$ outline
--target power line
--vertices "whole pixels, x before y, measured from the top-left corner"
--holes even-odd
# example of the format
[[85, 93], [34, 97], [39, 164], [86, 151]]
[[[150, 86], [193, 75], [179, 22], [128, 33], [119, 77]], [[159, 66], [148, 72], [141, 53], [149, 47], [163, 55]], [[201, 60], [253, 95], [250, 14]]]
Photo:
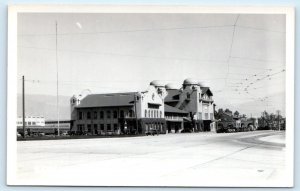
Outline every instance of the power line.
[[[106, 52], [90, 51], [78, 50], [74, 50], [58, 49], [58, 51], [67, 52], [83, 53], [88, 54], [94, 54], [114, 56], [134, 57], [143, 58], [159, 59], [166, 60], [181, 60], [190, 61], [205, 62], [222, 63], [226, 61], [219, 60], [215, 60], [191, 58], [187, 58], [169, 57], [149, 56], [145, 55], [135, 55], [125, 54]], [[21, 46], [17, 46], [23, 48], [36, 49], [52, 51], [56, 50], [55, 49], [49, 48], [35, 47]]]
[[235, 33], [236, 27], [236, 25], [238, 21], [240, 15], [238, 14], [233, 26], [233, 29], [232, 36], [229, 48], [229, 54], [227, 60], [227, 72], [225, 82], [225, 86], [227, 86], [227, 81], [230, 65], [230, 61], [232, 53], [232, 51], [234, 40]]
[[[177, 27], [161, 28], [143, 29], [122, 30], [114, 31], [102, 31], [94, 32], [76, 33], [62, 33], [58, 34], [58, 36], [71, 35], [87, 35], [104, 34], [121, 33], [125, 33], [142, 32], [161, 31], [179, 30], [183, 30], [200, 29], [206, 29], [217, 28], [232, 27], [232, 25], [222, 25], [218, 26], [197, 26], [181, 27]], [[56, 34], [18, 34], [18, 36], [53, 36]]]

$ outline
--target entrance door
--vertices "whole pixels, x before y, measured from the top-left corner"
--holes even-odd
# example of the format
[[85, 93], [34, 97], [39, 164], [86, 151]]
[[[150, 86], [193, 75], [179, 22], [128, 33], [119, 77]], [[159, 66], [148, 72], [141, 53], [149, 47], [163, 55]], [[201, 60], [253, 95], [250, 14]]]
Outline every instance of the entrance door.
[[204, 131], [210, 131], [210, 126], [211, 120], [205, 120], [203, 121], [204, 127]]

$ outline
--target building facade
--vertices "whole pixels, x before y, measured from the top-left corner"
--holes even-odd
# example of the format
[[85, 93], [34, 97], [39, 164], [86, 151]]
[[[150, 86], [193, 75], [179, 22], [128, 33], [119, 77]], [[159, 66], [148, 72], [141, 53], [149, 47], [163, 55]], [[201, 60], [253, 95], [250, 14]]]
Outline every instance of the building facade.
[[[39, 127], [44, 127], [45, 125], [45, 118], [42, 116], [26, 116], [25, 119], [25, 126], [30, 127], [38, 126]], [[22, 127], [23, 125], [23, 118], [20, 116], [18, 116], [17, 119], [17, 127]]]
[[116, 93], [108, 94], [93, 94], [85, 96], [73, 96], [71, 99], [71, 116], [72, 124], [71, 131], [75, 133], [79, 133], [98, 135], [127, 134], [145, 134], [150, 130], [155, 129], [162, 134], [166, 132], [165, 122], [164, 107], [161, 95], [158, 94], [154, 86], [150, 86], [147, 91], [141, 92]]
[[129, 134], [144, 134], [152, 130], [156, 130], [161, 133], [173, 133], [181, 132], [185, 130], [192, 131], [210, 131], [211, 125], [214, 119], [214, 108], [213, 104], [212, 93], [208, 87], [202, 87], [200, 83], [195, 80], [189, 79], [185, 79], [181, 88], [177, 89], [170, 84], [166, 85], [156, 80], [151, 82], [149, 87], [146, 91], [142, 92], [114, 93], [110, 94], [95, 94], [74, 96], [70, 99], [71, 109], [71, 132], [96, 135]]
[[203, 87], [197, 80], [189, 79], [184, 80], [181, 88], [177, 89], [170, 85], [171, 84], [166, 85], [167, 95], [164, 102], [165, 104], [176, 108], [183, 111], [188, 112], [188, 116], [192, 124], [187, 123], [186, 129], [190, 128], [194, 131], [210, 131], [212, 127], [212, 123], [214, 122], [214, 112], [213, 95], [209, 87]]

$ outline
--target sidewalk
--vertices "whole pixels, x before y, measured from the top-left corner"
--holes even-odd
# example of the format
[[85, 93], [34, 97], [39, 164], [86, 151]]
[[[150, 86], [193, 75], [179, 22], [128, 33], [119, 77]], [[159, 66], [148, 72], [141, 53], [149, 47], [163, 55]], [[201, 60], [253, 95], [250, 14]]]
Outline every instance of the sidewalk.
[[273, 143], [285, 144], [285, 133], [283, 133], [281, 134], [268, 136], [259, 138], [260, 141], [268, 142]]

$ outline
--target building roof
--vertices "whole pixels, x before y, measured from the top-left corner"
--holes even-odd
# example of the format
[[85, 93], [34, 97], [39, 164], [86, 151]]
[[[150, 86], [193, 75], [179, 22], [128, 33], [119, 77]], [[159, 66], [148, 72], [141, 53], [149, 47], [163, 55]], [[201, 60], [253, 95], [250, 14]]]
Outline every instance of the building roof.
[[198, 81], [194, 79], [190, 78], [188, 78], [184, 80], [183, 85], [200, 85]]
[[79, 108], [83, 108], [100, 107], [108, 107], [127, 106], [133, 106], [134, 104], [134, 96], [136, 92], [130, 92], [126, 93], [120, 93], [100, 94], [92, 94], [88, 95], [84, 98], [83, 98], [78, 106], [75, 107]]
[[212, 92], [211, 92], [209, 87], [201, 87], [202, 93], [203, 94], [207, 93], [208, 95], [213, 96]]
[[178, 89], [175, 84], [169, 83], [165, 85], [165, 88], [168, 90], [173, 90]]
[[167, 91], [168, 93], [164, 100], [166, 102], [174, 101], [178, 101], [180, 100], [175, 98], [178, 96], [179, 98], [180, 93], [181, 93], [179, 89], [171, 89]]
[[188, 114], [188, 112], [184, 111], [174, 107], [170, 106], [166, 104], [164, 106], [165, 113], [175, 113]]
[[164, 85], [161, 81], [157, 80], [153, 80], [155, 81], [151, 81], [150, 84], [151, 85], [157, 87], [164, 87]]

